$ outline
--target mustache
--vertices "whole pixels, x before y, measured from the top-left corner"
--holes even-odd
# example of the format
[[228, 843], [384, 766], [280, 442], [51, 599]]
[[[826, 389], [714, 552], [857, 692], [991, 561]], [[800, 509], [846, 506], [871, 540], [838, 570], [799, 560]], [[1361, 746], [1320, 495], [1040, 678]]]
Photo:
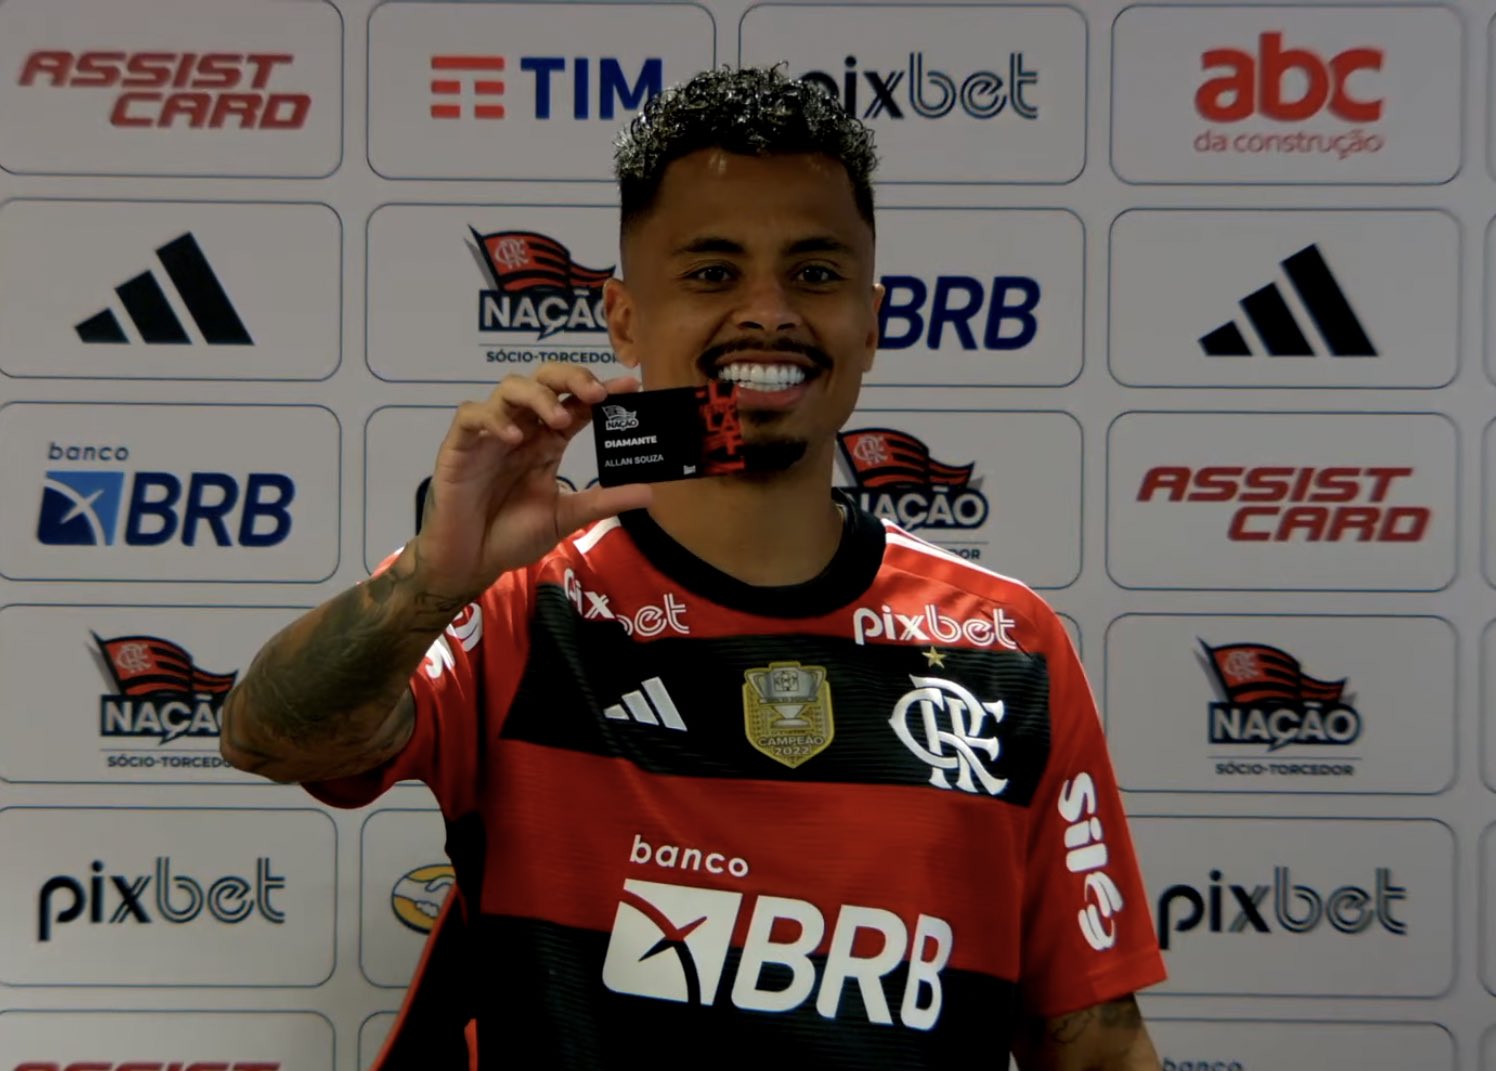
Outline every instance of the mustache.
[[698, 367], [709, 376], [717, 363], [724, 357], [736, 352], [749, 351], [769, 351], [799, 354], [809, 359], [819, 369], [823, 371], [832, 368], [832, 360], [824, 350], [811, 344], [788, 338], [769, 340], [742, 338], [728, 341], [711, 346], [698, 357]]

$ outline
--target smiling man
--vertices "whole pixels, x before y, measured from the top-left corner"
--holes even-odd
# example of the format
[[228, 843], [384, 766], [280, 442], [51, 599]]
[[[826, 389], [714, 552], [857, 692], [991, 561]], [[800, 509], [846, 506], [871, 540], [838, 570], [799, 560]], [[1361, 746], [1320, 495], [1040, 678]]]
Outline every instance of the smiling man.
[[458, 891], [381, 1067], [495, 1066], [519, 1050], [559, 1067], [754, 1065], [856, 1068], [1001, 1066], [1011, 1051], [1027, 1069], [1155, 1070], [1159, 1063], [1131, 994], [1164, 975], [1092, 695], [1061, 623], [1033, 591], [922, 542], [832, 491], [833, 448], [877, 349], [870, 135], [819, 87], [760, 69], [708, 72], [652, 101], [619, 142], [623, 275], [605, 294], [612, 345], [650, 389], [736, 382], [747, 469], [738, 475], [558, 493], [555, 471], [566, 445], [610, 393], [625, 406], [632, 378], [600, 383], [581, 366], [550, 365], [459, 408], [438, 451], [421, 533], [371, 579], [306, 615], [268, 643], [223, 708], [223, 754], [237, 766], [307, 787], [333, 805], [362, 806], [402, 778], [426, 781], [443, 810]]

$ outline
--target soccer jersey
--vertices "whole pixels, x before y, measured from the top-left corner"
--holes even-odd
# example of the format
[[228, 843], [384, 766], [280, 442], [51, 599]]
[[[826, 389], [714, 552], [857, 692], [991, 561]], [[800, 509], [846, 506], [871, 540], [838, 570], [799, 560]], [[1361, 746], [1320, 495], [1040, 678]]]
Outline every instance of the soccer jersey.
[[408, 1015], [396, 1029], [413, 1032], [475, 1019], [480, 1066], [500, 1067], [500, 1052], [545, 1052], [556, 1067], [770, 1061], [822, 1067], [950, 1067], [972, 1057], [1000, 1067], [1021, 1015], [1051, 1017], [1119, 997], [1165, 976], [1093, 699], [1062, 622], [1033, 591], [925, 543], [849, 504], [840, 549], [822, 575], [794, 587], [751, 587], [694, 558], [642, 512], [600, 522], [564, 541], [532, 566], [506, 574], [455, 619], [414, 674], [415, 735], [395, 760], [364, 775], [308, 787], [329, 804], [363, 806], [399, 779], [424, 780], [441, 805], [463, 910], [463, 940], [446, 942], [442, 969], [465, 974], [466, 1007], [434, 1018]]

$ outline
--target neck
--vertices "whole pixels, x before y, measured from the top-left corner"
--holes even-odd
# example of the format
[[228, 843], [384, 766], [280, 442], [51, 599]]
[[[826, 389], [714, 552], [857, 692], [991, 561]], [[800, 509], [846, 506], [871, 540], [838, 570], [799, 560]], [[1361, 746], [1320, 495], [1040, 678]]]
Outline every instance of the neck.
[[831, 561], [841, 541], [843, 520], [830, 495], [831, 454], [825, 450], [822, 457], [813, 452], [784, 472], [761, 478], [720, 477], [655, 484], [650, 516], [674, 540], [702, 560], [745, 583], [760, 586], [782, 586], [803, 583], [819, 575]]

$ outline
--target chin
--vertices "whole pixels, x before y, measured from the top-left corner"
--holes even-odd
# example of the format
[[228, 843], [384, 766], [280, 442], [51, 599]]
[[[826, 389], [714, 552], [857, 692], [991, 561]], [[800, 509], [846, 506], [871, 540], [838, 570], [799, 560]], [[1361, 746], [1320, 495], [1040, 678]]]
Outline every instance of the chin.
[[801, 461], [806, 455], [809, 445], [805, 439], [787, 437], [752, 439], [744, 443], [743, 452], [746, 464], [743, 476], [750, 478], [771, 476], [788, 470]]

